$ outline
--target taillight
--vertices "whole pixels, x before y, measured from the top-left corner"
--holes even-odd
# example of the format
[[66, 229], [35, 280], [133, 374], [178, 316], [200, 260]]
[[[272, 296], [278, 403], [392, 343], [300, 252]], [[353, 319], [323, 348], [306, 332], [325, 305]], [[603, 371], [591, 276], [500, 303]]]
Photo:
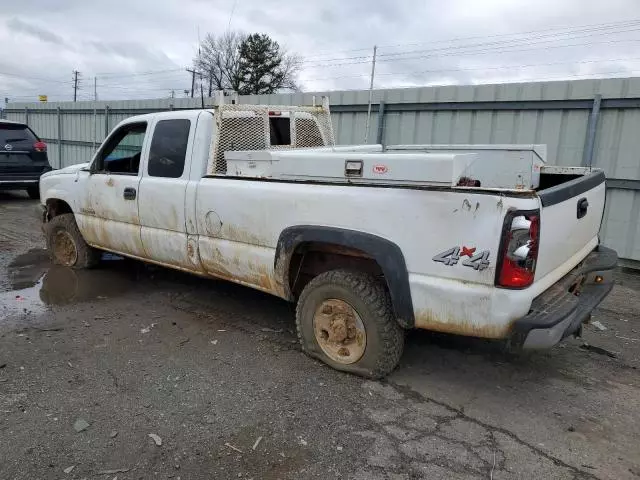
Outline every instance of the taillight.
[[39, 141], [34, 143], [34, 146], [33, 146], [36, 152], [46, 152], [47, 148], [47, 146], [45, 142]]
[[496, 286], [516, 289], [529, 287], [533, 283], [538, 253], [540, 230], [540, 214], [538, 209], [534, 211], [517, 211], [508, 213], [505, 220], [501, 242], [499, 258], [500, 263], [496, 277]]

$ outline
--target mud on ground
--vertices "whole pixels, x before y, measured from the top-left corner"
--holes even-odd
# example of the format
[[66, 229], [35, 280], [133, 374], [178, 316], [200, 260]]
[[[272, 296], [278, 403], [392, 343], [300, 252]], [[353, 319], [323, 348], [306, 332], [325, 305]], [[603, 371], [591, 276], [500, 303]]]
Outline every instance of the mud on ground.
[[339, 478], [344, 479], [632, 479], [640, 477], [640, 379], [637, 368], [640, 363], [640, 276], [618, 271], [615, 289], [594, 316], [607, 330], [587, 326], [584, 340], [571, 340], [550, 351], [522, 357], [506, 356], [491, 342], [417, 332], [410, 334], [401, 366], [384, 382], [373, 382], [335, 372], [303, 355], [296, 344], [292, 306], [275, 298], [225, 282], [209, 281], [113, 257], [104, 260], [99, 270], [78, 272], [49, 265], [37, 221], [32, 214], [35, 203], [18, 194], [0, 194], [0, 478], [5, 479], [269, 479]]

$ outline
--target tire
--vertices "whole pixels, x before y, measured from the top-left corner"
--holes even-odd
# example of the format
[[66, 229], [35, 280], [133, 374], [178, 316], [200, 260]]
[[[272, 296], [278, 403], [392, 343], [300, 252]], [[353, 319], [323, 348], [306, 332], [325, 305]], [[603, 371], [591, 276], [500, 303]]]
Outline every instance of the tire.
[[[335, 270], [320, 274], [308, 283], [301, 293], [296, 310], [296, 322], [298, 337], [304, 353], [323, 362], [335, 369], [374, 379], [380, 379], [389, 374], [398, 364], [404, 348], [404, 331], [396, 320], [389, 295], [385, 287], [372, 275], [355, 271]], [[327, 332], [323, 330], [320, 335], [316, 334], [317, 329], [316, 318], [325, 314], [325, 308], [331, 313], [333, 307], [326, 306], [337, 300], [339, 306], [343, 302], [352, 308], [366, 333], [364, 351], [360, 357], [346, 364], [333, 358], [324, 349], [331, 338], [324, 338]], [[330, 325], [335, 325], [333, 314]], [[325, 347], [320, 346], [319, 337]], [[356, 350], [362, 346], [356, 345]]]
[[31, 199], [34, 199], [39, 200], [40, 198], [40, 194], [39, 185], [35, 185], [27, 187], [26, 191], [28, 195]]
[[79, 230], [73, 214], [64, 214], [53, 217], [45, 226], [45, 232], [47, 247], [53, 263], [77, 269], [91, 268], [98, 264], [101, 257], [101, 252], [91, 247], [86, 243]]

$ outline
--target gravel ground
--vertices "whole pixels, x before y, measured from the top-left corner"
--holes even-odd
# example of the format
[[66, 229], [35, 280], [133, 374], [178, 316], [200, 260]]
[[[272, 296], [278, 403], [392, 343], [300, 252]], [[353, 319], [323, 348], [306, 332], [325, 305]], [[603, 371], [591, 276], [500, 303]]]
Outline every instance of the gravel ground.
[[323, 479], [632, 479], [640, 477], [640, 379], [637, 369], [640, 363], [640, 277], [620, 270], [614, 291], [593, 316], [607, 329], [586, 326], [584, 340], [573, 339], [549, 351], [521, 357], [506, 356], [491, 342], [412, 331], [401, 365], [385, 382], [374, 382], [335, 372], [301, 354], [295, 339], [293, 307], [277, 299], [230, 283], [205, 280], [122, 259], [106, 259], [98, 270], [77, 272], [48, 265], [38, 223], [32, 215], [35, 203], [18, 194], [0, 194], [0, 478], [5, 479]]

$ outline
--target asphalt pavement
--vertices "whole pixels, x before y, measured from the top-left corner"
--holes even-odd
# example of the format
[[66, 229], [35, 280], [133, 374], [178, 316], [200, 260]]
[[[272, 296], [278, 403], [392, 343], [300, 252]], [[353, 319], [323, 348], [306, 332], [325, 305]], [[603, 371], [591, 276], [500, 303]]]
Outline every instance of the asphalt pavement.
[[375, 382], [336, 372], [302, 354], [295, 339], [293, 306], [276, 298], [227, 282], [203, 279], [115, 257], [106, 257], [97, 270], [77, 271], [50, 266], [34, 210], [36, 203], [19, 193], [0, 194], [0, 479], [355, 479], [360, 480], [461, 479], [640, 479], [640, 324], [640, 276], [630, 271], [617, 271], [615, 289], [595, 313], [596, 324], [586, 326], [583, 339], [570, 339], [554, 349], [524, 356], [507, 355], [493, 342], [422, 332], [410, 332], [401, 365], [385, 382]]

